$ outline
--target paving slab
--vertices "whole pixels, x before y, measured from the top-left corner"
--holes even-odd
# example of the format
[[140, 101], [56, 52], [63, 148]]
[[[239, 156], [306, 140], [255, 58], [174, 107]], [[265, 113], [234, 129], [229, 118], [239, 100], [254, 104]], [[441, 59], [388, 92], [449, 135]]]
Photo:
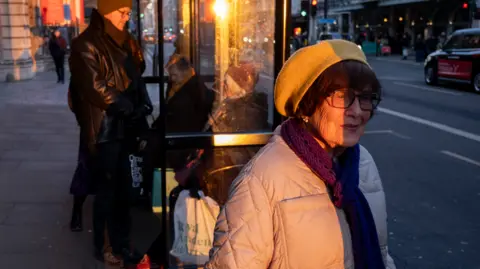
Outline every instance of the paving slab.
[[[72, 198], [69, 192], [70, 182], [76, 165], [79, 131], [74, 117], [67, 106], [67, 84], [57, 84], [55, 74], [51, 72], [41, 74], [32, 80], [12, 83], [0, 83], [0, 268], [77, 269], [114, 268], [102, 264], [93, 259], [92, 228], [92, 197], [88, 198], [84, 208], [84, 231], [80, 233], [72, 233], [69, 229]], [[159, 232], [160, 226], [158, 218], [151, 214], [133, 209], [133, 221], [132, 242], [141, 250], [147, 250]]]

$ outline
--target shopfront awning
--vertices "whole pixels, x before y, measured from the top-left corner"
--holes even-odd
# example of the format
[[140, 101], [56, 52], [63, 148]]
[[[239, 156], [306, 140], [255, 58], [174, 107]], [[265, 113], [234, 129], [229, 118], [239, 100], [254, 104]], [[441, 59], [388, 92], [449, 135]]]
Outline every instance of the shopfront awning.
[[335, 14], [348, 12], [352, 11], [359, 10], [363, 9], [365, 7], [361, 4], [354, 4], [352, 5], [347, 5], [343, 7], [337, 7], [329, 9], [329, 13]]
[[405, 4], [421, 2], [427, 2], [430, 0], [381, 0], [380, 2], [379, 0], [378, 6], [389, 6]]

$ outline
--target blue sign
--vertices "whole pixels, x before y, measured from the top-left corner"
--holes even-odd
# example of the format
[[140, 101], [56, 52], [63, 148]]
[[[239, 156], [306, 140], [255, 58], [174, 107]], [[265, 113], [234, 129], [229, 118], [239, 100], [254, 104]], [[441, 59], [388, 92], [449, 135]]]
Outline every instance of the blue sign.
[[334, 24], [336, 20], [334, 19], [329, 19], [321, 18], [323, 19], [319, 19], [319, 23], [328, 24]]
[[70, 5], [66, 4], [63, 5], [64, 13], [64, 19], [67, 20], [71, 20], [71, 16]]

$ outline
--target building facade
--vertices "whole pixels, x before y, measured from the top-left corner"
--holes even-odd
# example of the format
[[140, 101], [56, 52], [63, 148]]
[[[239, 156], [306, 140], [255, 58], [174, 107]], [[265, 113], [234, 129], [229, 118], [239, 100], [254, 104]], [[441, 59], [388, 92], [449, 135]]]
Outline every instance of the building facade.
[[437, 36], [444, 32], [448, 34], [458, 29], [467, 28], [472, 27], [473, 17], [473, 9], [474, 1], [466, 0], [361, 0], [329, 0], [329, 15], [336, 16], [347, 17], [350, 24], [348, 28], [351, 34], [366, 33], [364, 32], [393, 36], [401, 35], [407, 33], [412, 36], [422, 35], [424, 38], [433, 35]]
[[49, 32], [49, 29], [61, 27], [68, 29], [73, 29], [73, 31], [65, 31], [65, 33], [73, 33], [79, 29], [84, 23], [84, 5], [83, 0], [5, 0], [0, 2], [0, 80], [14, 81], [33, 78], [37, 72], [42, 72], [45, 68], [45, 63], [50, 63], [51, 61], [48, 56], [48, 47], [46, 43]]

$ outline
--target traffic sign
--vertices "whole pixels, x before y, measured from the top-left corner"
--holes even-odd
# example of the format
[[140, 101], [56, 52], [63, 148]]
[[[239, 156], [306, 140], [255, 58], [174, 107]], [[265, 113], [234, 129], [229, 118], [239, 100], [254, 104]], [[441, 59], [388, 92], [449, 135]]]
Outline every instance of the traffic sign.
[[320, 20], [319, 18], [319, 23], [328, 24], [333, 24], [335, 23], [335, 19], [331, 19], [327, 18], [328, 19], [322, 18]]

